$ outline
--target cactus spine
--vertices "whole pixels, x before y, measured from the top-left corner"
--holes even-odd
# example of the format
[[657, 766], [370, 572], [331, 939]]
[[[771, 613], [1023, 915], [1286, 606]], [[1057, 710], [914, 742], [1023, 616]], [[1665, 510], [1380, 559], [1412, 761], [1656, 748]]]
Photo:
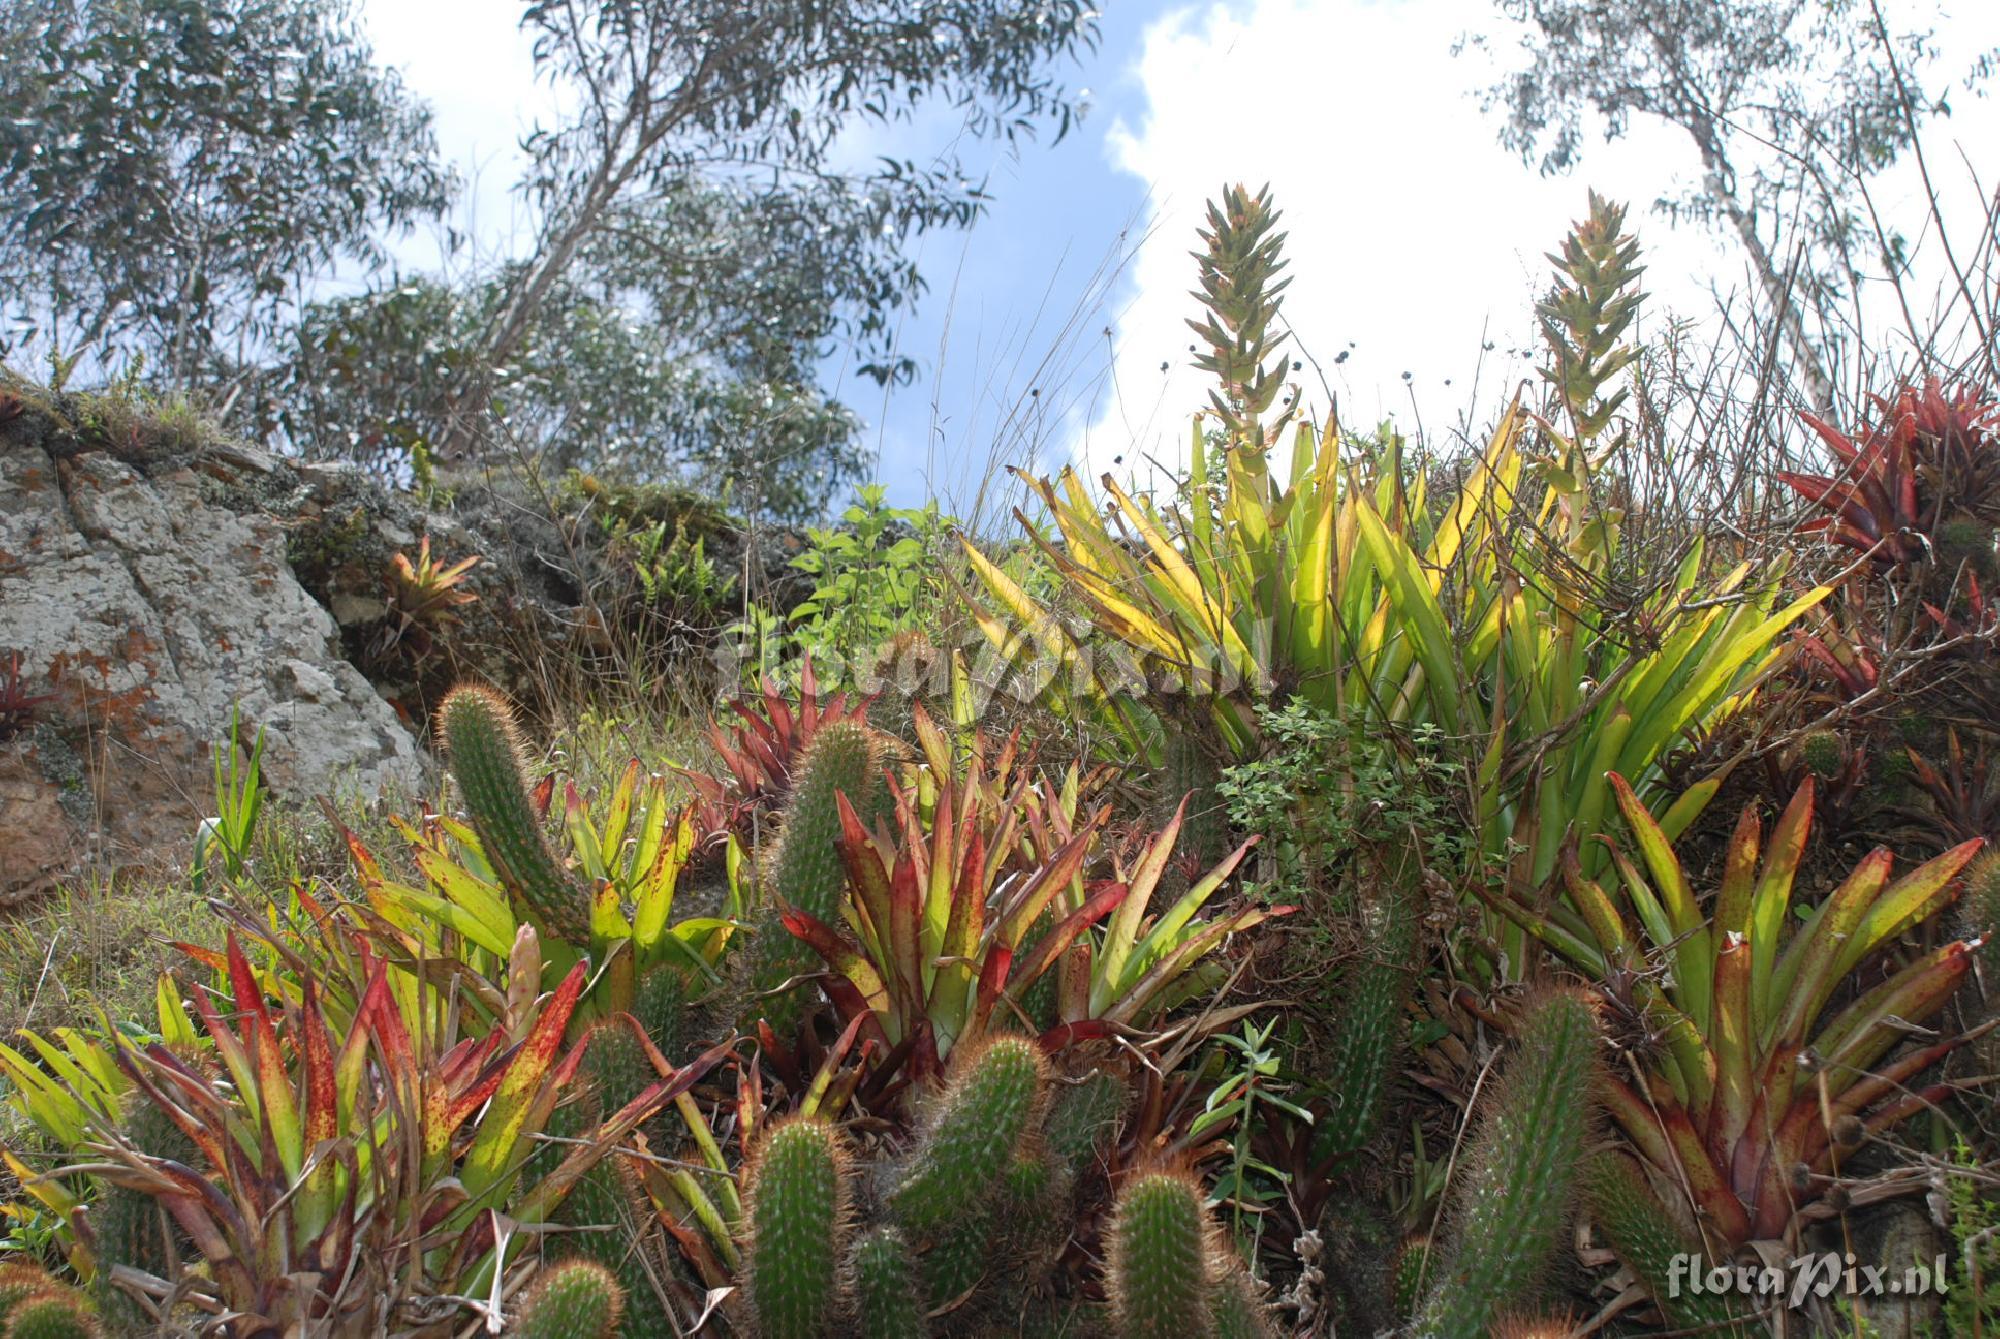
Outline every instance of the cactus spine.
[[544, 1268], [523, 1302], [514, 1332], [522, 1339], [618, 1339], [623, 1306], [623, 1293], [610, 1272], [597, 1262], [575, 1259]]
[[866, 823], [883, 813], [888, 795], [881, 774], [883, 755], [870, 729], [857, 721], [841, 721], [821, 728], [806, 751], [785, 816], [778, 850], [768, 877], [769, 906], [759, 920], [750, 952], [750, 989], [758, 998], [753, 1005], [780, 1040], [789, 1042], [803, 1016], [799, 993], [779, 990], [787, 980], [818, 968], [818, 956], [784, 929], [776, 914], [780, 907], [792, 907], [832, 924], [845, 886], [845, 870], [835, 843], [841, 831], [837, 797], [843, 794]]
[[1120, 1339], [1161, 1339], [1168, 1336], [1201, 1336], [1211, 1330], [1207, 1299], [1207, 1229], [1201, 1189], [1188, 1176], [1158, 1170], [1138, 1176], [1120, 1194], [1110, 1232], [1110, 1291], [1114, 1331]]
[[1102, 1148], [1114, 1134], [1130, 1099], [1126, 1085], [1115, 1075], [1095, 1069], [1078, 1082], [1062, 1086], [1050, 1107], [1043, 1138], [1050, 1155], [1079, 1175], [1093, 1163]]
[[562, 941], [579, 946], [588, 943], [590, 898], [574, 883], [551, 852], [530, 806], [520, 760], [520, 745], [511, 709], [498, 694], [482, 686], [465, 684], [451, 690], [439, 711], [440, 726], [455, 775], [485, 856], [508, 891]]
[[1621, 1262], [1631, 1269], [1649, 1293], [1670, 1328], [1725, 1335], [1738, 1332], [1731, 1325], [1736, 1318], [1720, 1294], [1675, 1287], [1674, 1257], [1695, 1261], [1702, 1274], [1709, 1267], [1700, 1243], [1689, 1236], [1667, 1211], [1636, 1164], [1623, 1155], [1603, 1151], [1589, 1159], [1584, 1171], [1584, 1197], [1591, 1218]]
[[879, 1227], [858, 1238], [850, 1255], [848, 1272], [854, 1300], [855, 1328], [860, 1339], [924, 1339], [926, 1329], [907, 1243], [894, 1227]]
[[1220, 776], [1214, 759], [1197, 730], [1170, 729], [1164, 749], [1163, 787], [1166, 814], [1169, 818], [1185, 796], [1186, 810], [1178, 845], [1181, 854], [1193, 857], [1203, 870], [1213, 866], [1228, 850], [1228, 816], [1216, 789]]
[[[157, 1199], [140, 1191], [119, 1185], [108, 1185], [88, 1212], [94, 1247], [100, 1266], [94, 1290], [98, 1305], [116, 1327], [138, 1327], [150, 1319], [133, 1297], [110, 1283], [111, 1270], [121, 1264], [158, 1277], [168, 1277], [177, 1258], [171, 1223]], [[130, 1105], [124, 1128], [125, 1139], [142, 1154], [187, 1163], [195, 1159], [194, 1144], [157, 1104], [140, 1096]]]
[[56, 1286], [30, 1295], [16, 1302], [8, 1312], [5, 1333], [6, 1339], [101, 1339], [104, 1332], [96, 1317], [82, 1296], [71, 1289]]
[[1587, 1000], [1575, 992], [1551, 991], [1530, 1004], [1521, 1022], [1519, 1046], [1491, 1098], [1489, 1113], [1471, 1151], [1454, 1233], [1441, 1259], [1433, 1261], [1431, 1288], [1420, 1331], [1444, 1339], [1481, 1339], [1495, 1318], [1523, 1300], [1560, 1243], [1576, 1182], [1578, 1152], [1585, 1144], [1596, 1072], [1599, 1026]]
[[1263, 1303], [1258, 1296], [1256, 1283], [1238, 1257], [1231, 1252], [1218, 1249], [1211, 1265], [1210, 1305], [1215, 1339], [1272, 1339], [1273, 1332]]
[[60, 1286], [47, 1272], [35, 1266], [19, 1263], [0, 1264], [0, 1335], [4, 1335], [7, 1320], [12, 1310], [28, 1298], [59, 1290]]
[[987, 1200], [1018, 1154], [1025, 1139], [1038, 1127], [1043, 1108], [1047, 1066], [1038, 1046], [1022, 1038], [1000, 1037], [961, 1063], [915, 1153], [910, 1169], [891, 1197], [896, 1215], [918, 1238], [927, 1238], [965, 1220], [968, 1209]]
[[1341, 1030], [1335, 1040], [1330, 1065], [1329, 1085], [1335, 1104], [1321, 1122], [1313, 1144], [1316, 1158], [1345, 1157], [1361, 1150], [1377, 1132], [1406, 1031], [1405, 1007], [1412, 987], [1417, 946], [1417, 919], [1412, 888], [1419, 867], [1413, 850], [1380, 880], [1378, 891], [1359, 909], [1363, 946], [1346, 986]]
[[689, 992], [687, 980], [679, 969], [668, 963], [658, 963], [641, 973], [636, 984], [631, 1013], [658, 1050], [671, 1062], [678, 1064], [685, 1037]]
[[825, 1331], [836, 1301], [836, 1272], [847, 1215], [847, 1182], [844, 1153], [834, 1128], [822, 1121], [802, 1117], [777, 1126], [767, 1135], [749, 1180], [751, 1230], [748, 1293], [761, 1339], [812, 1339]]

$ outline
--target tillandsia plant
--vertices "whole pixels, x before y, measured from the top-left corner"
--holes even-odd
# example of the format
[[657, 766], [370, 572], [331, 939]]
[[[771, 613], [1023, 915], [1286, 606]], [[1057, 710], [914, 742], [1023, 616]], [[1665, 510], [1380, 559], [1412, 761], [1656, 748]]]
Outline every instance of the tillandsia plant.
[[[1975, 386], [1947, 391], [1935, 377], [1919, 386], [1906, 386], [1892, 398], [1875, 396], [1876, 421], [1852, 437], [1812, 414], [1803, 416], [1831, 452], [1840, 469], [1831, 476], [1783, 471], [1777, 476], [1823, 513], [1799, 525], [1801, 532], [1818, 533], [1882, 566], [1927, 563], [1941, 557], [1973, 556], [1975, 574], [1991, 575], [1993, 526], [2000, 523], [2000, 405]], [[1970, 539], [1961, 536], [1954, 527], [1969, 529]]]
[[439, 713], [471, 823], [434, 815], [417, 825], [396, 822], [421, 883], [403, 882], [350, 831], [346, 835], [361, 890], [390, 937], [413, 958], [458, 959], [483, 972], [503, 966], [523, 926], [537, 927], [551, 971], [559, 974], [587, 955], [597, 966], [583, 1014], [585, 1020], [633, 1010], [644, 981], [669, 970], [692, 989], [719, 979], [718, 964], [743, 911], [740, 850], [730, 849], [731, 892], [720, 916], [673, 918], [676, 894], [697, 842], [693, 811], [675, 802], [665, 776], [645, 774], [637, 759], [628, 763], [597, 807], [568, 785], [563, 786], [561, 816], [569, 858], [559, 860], [548, 840], [547, 815], [556, 800], [553, 775], [532, 790], [526, 786], [511, 709], [489, 690], [462, 687], [450, 693]]
[[[1593, 837], [1609, 815], [1605, 773], [1617, 769], [1650, 793], [1666, 750], [1729, 713], [1785, 653], [1782, 632], [1828, 593], [1820, 587], [1781, 607], [1783, 564], [1711, 572], [1698, 540], [1648, 590], [1621, 594], [1609, 581], [1621, 518], [1598, 504], [1591, 480], [1618, 450], [1619, 378], [1633, 356], [1621, 339], [1639, 302], [1635, 245], [1621, 233], [1622, 211], [1598, 199], [1558, 258], [1556, 291], [1540, 308], [1556, 411], [1538, 420], [1515, 402], [1449, 497], [1429, 498], [1421, 472], [1409, 479], [1396, 439], [1350, 462], [1337, 424], [1296, 427], [1288, 479], [1274, 476], [1269, 459], [1278, 437], [1256, 417], [1273, 402], [1274, 380], [1245, 362], [1269, 354], [1278, 305], [1276, 216], [1266, 197], [1227, 190], [1201, 264], [1211, 365], [1226, 374], [1215, 404], [1224, 426], [1215, 445], [1197, 418], [1181, 495], [1167, 507], [1103, 479], [1108, 511], [1075, 474], [1025, 481], [1057, 524], [1060, 546], [1022, 522], [1097, 634], [1088, 645], [968, 540], [964, 549], [991, 603], [974, 616], [1004, 658], [1046, 666], [1048, 690], [1080, 689], [1058, 706], [1100, 718], [1132, 747], [1157, 747], [1173, 697], [1207, 712], [1230, 760], [1251, 760], [1260, 751], [1256, 706], [1295, 699], [1382, 733], [1426, 723], [1476, 747], [1476, 820], [1486, 863], [1529, 887], [1550, 881], [1566, 839]], [[1674, 832], [1694, 817], [1703, 791], [1664, 821]], [[1601, 868], [1602, 853], [1586, 841], [1586, 871]]]
[[[709, 1055], [653, 1084], [543, 1164], [528, 1155], [587, 1049], [563, 1040], [589, 970], [579, 962], [552, 993], [539, 993], [540, 953], [532, 928], [518, 938], [504, 987], [459, 976], [449, 989], [374, 954], [371, 937], [299, 893], [308, 931], [281, 935], [240, 914], [221, 954], [197, 949], [200, 963], [220, 969], [225, 989], [192, 988], [193, 1018], [162, 990], [162, 1040], [36, 1048], [67, 1083], [24, 1086], [30, 1114], [69, 1150], [69, 1160], [36, 1183], [69, 1186], [88, 1176], [109, 1189], [81, 1216], [79, 1269], [152, 1308], [188, 1304], [233, 1315], [241, 1329], [365, 1336], [449, 1318], [476, 1296], [500, 1307], [513, 1277], [510, 1235], [544, 1225], [572, 1187], [643, 1119], [688, 1089], [720, 1056]], [[151, 1201], [170, 1218], [187, 1260], [134, 1259], [124, 1218], [102, 1216], [122, 1193]], [[176, 1147], [144, 1147], [138, 1113], [161, 1115]], [[56, 1060], [60, 1054], [85, 1073], [80, 1084]], [[264, 935], [247, 950], [238, 933]]]
[[[1746, 807], [1723, 856], [1721, 880], [1707, 915], [1666, 831], [1621, 776], [1611, 781], [1638, 859], [1613, 851], [1616, 882], [1608, 889], [1568, 861], [1564, 876], [1584, 933], [1572, 933], [1516, 898], [1496, 898], [1501, 910], [1596, 981], [1642, 1033], [1639, 1067], [1606, 1080], [1609, 1111], [1626, 1138], [1674, 1186], [1684, 1187], [1716, 1259], [1749, 1240], [1781, 1238], [1798, 1214], [1809, 1216], [1860, 1141], [1937, 1102], [1949, 1088], [1919, 1085], [1919, 1077], [1965, 1038], [1931, 1033], [1905, 1047], [1906, 1037], [1936, 1016], [1973, 966], [1975, 943], [1954, 941], [1897, 956], [1886, 951], [1954, 899], [1954, 881], [1982, 844], [1971, 840], [1891, 881], [1892, 856], [1878, 847], [1816, 905], [1793, 897], [1814, 813], [1814, 785], [1808, 778], [1766, 837], [1754, 803]], [[1835, 1005], [1848, 982], [1857, 982], [1850, 999]]]
[[[929, 802], [897, 787], [895, 821], [889, 830], [872, 834], [842, 794], [838, 848], [847, 874], [838, 927], [799, 908], [784, 913], [784, 925], [827, 961], [829, 994], [844, 1017], [866, 1019], [868, 1030], [892, 1048], [908, 1048], [910, 1071], [919, 1076], [935, 1072], [955, 1047], [976, 1041], [993, 1027], [1033, 1026], [1049, 1046], [1147, 1022], [1183, 999], [1202, 978], [1194, 969], [1229, 936], [1292, 909], [1246, 907], [1210, 921], [1197, 918], [1255, 842], [1253, 838], [1191, 884], [1169, 905], [1152, 905], [1181, 829], [1185, 809], [1130, 853], [1107, 850], [1108, 807], [1080, 818], [1074, 781], [1065, 789], [1023, 767], [1011, 787], [997, 790], [987, 772], [983, 738], [963, 768], [954, 762], [951, 744], [918, 707], [916, 722], [928, 763]], [[1109, 878], [1085, 878], [1107, 853], [1112, 857]]]
[[412, 654], [420, 658], [433, 651], [436, 636], [458, 621], [457, 609], [477, 601], [477, 593], [466, 586], [467, 575], [482, 560], [476, 554], [445, 565], [432, 558], [430, 535], [421, 536], [415, 561], [400, 551], [392, 555], [385, 580], [393, 623], [385, 630], [385, 648], [399, 644], [408, 646]]
[[252, 844], [262, 811], [264, 791], [261, 771], [266, 731], [260, 724], [246, 758], [242, 754], [240, 710], [232, 708], [228, 738], [211, 746], [215, 815], [203, 820], [196, 833], [194, 857], [189, 876], [193, 892], [199, 897], [205, 893], [211, 869], [219, 868], [226, 880], [241, 881], [247, 872]]

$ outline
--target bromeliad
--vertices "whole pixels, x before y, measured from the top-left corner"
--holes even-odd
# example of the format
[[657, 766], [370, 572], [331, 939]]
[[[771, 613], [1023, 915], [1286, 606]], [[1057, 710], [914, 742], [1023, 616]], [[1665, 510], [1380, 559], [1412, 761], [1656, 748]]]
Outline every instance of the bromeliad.
[[[975, 740], [969, 765], [953, 765], [952, 745], [918, 708], [918, 732], [928, 761], [918, 788], [897, 791], [894, 827], [870, 832], [843, 795], [839, 849], [848, 874], [840, 928], [796, 909], [785, 913], [784, 924], [829, 964], [828, 993], [845, 1019], [865, 1018], [871, 1034], [903, 1054], [913, 1078], [936, 1073], [953, 1050], [998, 1027], [1032, 1026], [1050, 1047], [1146, 1022], [1186, 997], [1203, 978], [1194, 970], [1227, 936], [1293, 909], [1245, 907], [1213, 920], [1196, 919], [1256, 840], [1247, 841], [1162, 909], [1153, 906], [1182, 825], [1185, 807], [1160, 831], [1127, 852], [1109, 850], [1107, 807], [1081, 816], [1075, 774], [1062, 785], [1013, 762], [1010, 746], [989, 769], [985, 740]], [[1109, 855], [1109, 877], [1086, 876]]]
[[1982, 844], [1970, 840], [1892, 881], [1892, 856], [1878, 847], [1817, 904], [1793, 898], [1814, 809], [1814, 785], [1808, 777], [1767, 837], [1753, 804], [1745, 809], [1725, 853], [1712, 911], [1707, 916], [1667, 833], [1622, 777], [1609, 778], [1639, 858], [1612, 851], [1616, 880], [1608, 889], [1568, 860], [1564, 874], [1581, 927], [1573, 931], [1514, 898], [1495, 899], [1500, 909], [1619, 998], [1633, 1002], [1648, 1036], [1633, 1070], [1607, 1082], [1611, 1113], [1625, 1136], [1672, 1184], [1687, 1189], [1716, 1259], [1746, 1241], [1778, 1237], [1827, 1190], [1846, 1153], [1865, 1135], [1885, 1130], [1944, 1096], [1945, 1086], [1918, 1086], [1919, 1076], [1966, 1039], [1917, 1030], [1939, 1012], [1972, 967], [1976, 943], [1957, 941], [1893, 956], [1886, 950], [1955, 898], [1954, 881]]

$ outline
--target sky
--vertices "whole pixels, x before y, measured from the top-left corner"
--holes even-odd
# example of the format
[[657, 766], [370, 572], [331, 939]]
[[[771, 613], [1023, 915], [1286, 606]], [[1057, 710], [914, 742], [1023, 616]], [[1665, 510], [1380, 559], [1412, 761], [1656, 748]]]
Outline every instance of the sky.
[[[1082, 124], [1060, 144], [958, 145], [994, 200], [971, 231], [930, 233], [916, 244], [930, 290], [903, 319], [901, 342], [923, 370], [916, 384], [885, 393], [834, 357], [827, 381], [861, 415], [891, 502], [912, 506], [933, 495], [962, 518], [990, 514], [997, 501], [980, 487], [1000, 465], [1146, 478], [1149, 460], [1176, 457], [1207, 385], [1189, 365], [1195, 235], [1205, 202], [1227, 181], [1270, 187], [1284, 217], [1293, 282], [1285, 301], [1308, 406], [1320, 411], [1333, 396], [1347, 424], [1478, 422], [1531, 368], [1531, 303], [1548, 285], [1546, 255], [1585, 209], [1587, 186], [1634, 204], [1629, 224], [1645, 244], [1650, 325], [1712, 310], [1709, 285], [1741, 286], [1742, 262], [1710, 235], [1648, 213], [1649, 202], [1693, 180], [1696, 161], [1681, 132], [1641, 125], [1615, 144], [1590, 143], [1575, 174], [1544, 179], [1500, 146], [1476, 95], [1498, 72], [1495, 55], [1453, 49], [1467, 32], [1493, 33], [1502, 58], [1512, 37], [1488, 0], [1241, 0], [1210, 4], [1107, 0], [1099, 45], [1063, 73], [1089, 106]], [[434, 106], [441, 145], [469, 182], [456, 222], [490, 256], [524, 244], [529, 222], [507, 189], [518, 173], [520, 135], [556, 106], [513, 22], [516, 7], [493, 0], [365, 0], [362, 13], [377, 54]], [[1933, 154], [1957, 169], [1959, 144], [1990, 177], [2000, 173], [2000, 97], [1962, 98], [1931, 141]], [[2000, 44], [2000, 4], [1955, 0], [1938, 29], [1948, 71]], [[859, 133], [848, 146], [858, 159], [877, 151], [921, 158], [954, 142], [954, 123], [932, 114], [905, 126]], [[1908, 202], [1915, 182], [1891, 179], [1884, 199]], [[1960, 168], [1946, 187], [1975, 200]], [[422, 264], [422, 241], [405, 248], [406, 262]]]

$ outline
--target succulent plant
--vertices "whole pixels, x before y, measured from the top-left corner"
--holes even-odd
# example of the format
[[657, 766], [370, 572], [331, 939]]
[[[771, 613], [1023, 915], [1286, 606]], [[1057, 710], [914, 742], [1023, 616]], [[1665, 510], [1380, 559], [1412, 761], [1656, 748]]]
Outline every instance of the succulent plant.
[[918, 1145], [909, 1170], [890, 1195], [895, 1216], [919, 1239], [935, 1234], [963, 1219], [966, 1205], [985, 1197], [1001, 1180], [1024, 1141], [1039, 1124], [1046, 1095], [1047, 1065], [1038, 1047], [1025, 1039], [1001, 1036], [975, 1055], [963, 1057], [956, 1080], [948, 1085]]
[[[107, 1318], [120, 1327], [138, 1326], [147, 1319], [134, 1298], [110, 1283], [111, 1270], [122, 1265], [156, 1277], [168, 1277], [179, 1258], [171, 1216], [157, 1198], [130, 1187], [108, 1184], [87, 1212], [97, 1266], [97, 1302]], [[130, 1103], [122, 1134], [133, 1147], [150, 1156], [192, 1165], [198, 1161], [194, 1142], [153, 1102]]]
[[1552, 990], [1530, 1003], [1518, 1026], [1518, 1046], [1486, 1103], [1482, 1126], [1469, 1151], [1455, 1218], [1444, 1250], [1432, 1261], [1428, 1299], [1418, 1325], [1423, 1333], [1446, 1339], [1481, 1339], [1499, 1316], [1525, 1302], [1559, 1247], [1576, 1191], [1579, 1150], [1584, 1147], [1599, 1076], [1599, 1027], [1592, 1005], [1581, 993]]
[[908, 1245], [899, 1230], [885, 1225], [858, 1236], [849, 1255], [847, 1270], [854, 1301], [855, 1333], [862, 1339], [925, 1339], [927, 1330]]
[[61, 1287], [43, 1268], [21, 1262], [0, 1263], [0, 1336], [5, 1336], [7, 1319], [14, 1308], [27, 1298], [57, 1290]]
[[596, 1262], [573, 1259], [543, 1266], [522, 1302], [512, 1333], [522, 1339], [616, 1339], [621, 1332], [623, 1293], [610, 1271]]
[[551, 852], [530, 803], [522, 771], [520, 743], [511, 708], [496, 692], [482, 686], [465, 684], [451, 690], [438, 712], [441, 733], [481, 848], [507, 891], [562, 940], [576, 945], [589, 943], [591, 895], [571, 878]]
[[811, 1339], [825, 1332], [837, 1302], [836, 1280], [847, 1227], [849, 1190], [846, 1152], [835, 1129], [821, 1120], [799, 1118], [780, 1124], [765, 1135], [749, 1177], [750, 1235], [747, 1293], [762, 1339]]
[[5, 1339], [102, 1339], [104, 1331], [95, 1313], [86, 1300], [73, 1289], [57, 1286], [24, 1296], [9, 1309], [4, 1329]]
[[1160, 1171], [1137, 1175], [1122, 1189], [1109, 1235], [1109, 1288], [1114, 1328], [1121, 1339], [1153, 1339], [1157, 1336], [1200, 1335], [1210, 1330], [1207, 1283], [1209, 1231], [1201, 1186], [1183, 1173]]
[[1326, 1084], [1331, 1101], [1317, 1105], [1313, 1156], [1320, 1161], [1345, 1159], [1361, 1150], [1377, 1131], [1408, 1028], [1405, 1009], [1421, 964], [1416, 963], [1418, 915], [1412, 888], [1417, 864], [1412, 859], [1389, 871], [1364, 898], [1357, 917], [1362, 942], [1343, 989]]
[[1649, 1294], [1670, 1329], [1725, 1335], [1735, 1332], [1736, 1317], [1721, 1293], [1705, 1290], [1697, 1294], [1677, 1278], [1676, 1260], [1684, 1270], [1691, 1260], [1704, 1276], [1709, 1268], [1701, 1244], [1677, 1223], [1652, 1189], [1638, 1165], [1622, 1154], [1605, 1150], [1589, 1157], [1584, 1170], [1584, 1201], [1591, 1219], [1621, 1263], [1630, 1269]]
[[840, 801], [844, 796], [864, 823], [883, 812], [887, 798], [882, 747], [871, 730], [857, 720], [841, 720], [820, 729], [804, 754], [784, 816], [777, 853], [770, 857], [766, 892], [771, 905], [760, 921], [748, 953], [748, 980], [756, 1003], [751, 1006], [781, 1043], [792, 1040], [804, 1012], [799, 991], [782, 989], [787, 981], [815, 970], [820, 960], [811, 949], [788, 933], [779, 918], [780, 912], [799, 912], [823, 921], [832, 919], [846, 884], [846, 871], [836, 844], [842, 832]]

